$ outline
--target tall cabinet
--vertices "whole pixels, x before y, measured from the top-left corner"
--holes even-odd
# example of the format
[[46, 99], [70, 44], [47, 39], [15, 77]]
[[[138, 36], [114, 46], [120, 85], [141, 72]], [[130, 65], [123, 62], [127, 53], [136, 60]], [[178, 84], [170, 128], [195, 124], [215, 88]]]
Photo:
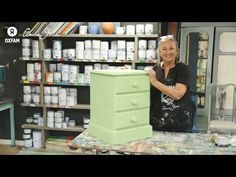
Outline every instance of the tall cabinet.
[[[33, 123], [26, 123], [22, 125], [22, 128], [27, 129], [32, 129], [32, 131], [42, 135], [38, 135], [42, 146], [37, 146], [43, 148], [44, 148], [49, 134], [56, 131], [65, 132], [82, 132], [84, 129], [83, 124], [85, 120], [81, 120], [80, 114], [89, 113], [90, 109], [89, 101], [90, 97], [89, 92], [90, 87], [90, 82], [82, 82], [81, 84], [78, 77], [74, 84], [62, 82], [61, 80], [56, 82], [55, 80], [50, 81], [49, 76], [54, 71], [53, 79], [55, 79], [55, 74], [59, 71], [50, 69], [53, 64], [60, 64], [72, 66], [77, 66], [79, 75], [84, 74], [84, 78], [87, 77], [85, 70], [85, 68], [88, 64], [92, 69], [97, 65], [116, 68], [120, 66], [129, 65], [133, 69], [138, 69], [143, 68], [148, 65], [153, 65], [158, 61], [155, 58], [150, 61], [140, 59], [139, 54], [139, 40], [146, 41], [152, 40], [157, 41], [159, 34], [141, 35], [111, 35], [99, 34], [95, 35], [89, 34], [87, 35], [75, 34], [59, 36], [50, 36], [43, 40], [36, 37], [30, 39], [39, 43], [39, 52], [40, 54], [37, 58], [31, 57], [26, 60], [22, 57], [19, 59], [27, 63], [25, 64], [31, 63], [31, 65], [27, 65], [27, 74], [29, 66], [30, 67], [41, 65], [40, 74], [41, 72], [41, 77], [36, 82], [33, 78], [30, 82], [25, 76], [21, 82], [23, 87], [27, 85], [31, 88], [36, 85], [38, 89], [38, 102], [35, 103], [32, 99], [25, 100], [25, 93], [22, 97], [21, 107], [27, 107], [27, 110], [37, 108], [37, 112], [41, 113], [41, 117], [44, 122], [40, 125]], [[65, 60], [63, 57], [57, 58], [45, 58], [43, 54], [44, 50], [52, 47], [55, 41], [61, 41], [63, 48], [61, 49], [75, 48], [77, 41], [88, 41], [96, 40], [108, 41], [110, 46], [112, 41], [116, 41], [120, 40], [126, 42], [133, 42], [134, 46], [134, 56], [132, 60], [125, 59], [121, 61], [117, 60], [112, 61], [99, 58], [95, 60], [85, 59], [81, 60], [73, 59], [74, 60], [69, 59]], [[57, 103], [48, 102], [47, 98], [48, 96], [52, 97], [56, 94], [47, 94], [47, 90], [56, 87], [59, 89], [62, 88], [67, 90], [73, 88], [76, 92], [77, 97], [76, 100], [76, 104], [71, 106], [65, 105], [61, 106]], [[49, 119], [49, 114], [54, 113], [60, 114], [61, 112], [65, 113], [63, 118], [70, 114], [73, 110], [76, 116], [72, 118], [76, 119], [76, 126], [70, 127], [55, 126], [56, 122], [51, 127]], [[30, 90], [26, 95], [33, 94]], [[30, 116], [32, 116], [35, 112], [34, 110], [33, 110]], [[30, 141], [30, 137], [25, 139]], [[27, 50], [31, 50], [31, 48], [27, 48]], [[25, 137], [29, 133], [25, 133]], [[55, 118], [55, 116], [51, 116]]]
[[[210, 84], [213, 83], [221, 84], [232, 83], [236, 83], [236, 81], [233, 76], [236, 74], [235, 69], [232, 68], [236, 60], [234, 56], [236, 52], [235, 48], [236, 42], [236, 23], [224, 23], [220, 22], [218, 23], [208, 22], [210, 23], [199, 22], [195, 23], [191, 22], [185, 22], [181, 24], [180, 54], [180, 60], [185, 63], [189, 65], [191, 73], [191, 79], [190, 88], [193, 94], [196, 95], [197, 101], [197, 118], [201, 118], [198, 120], [204, 121], [204, 125], [203, 129], [207, 129], [207, 118], [209, 110], [210, 110], [209, 105]], [[216, 97], [210, 102], [215, 106], [213, 110], [217, 110], [218, 105]], [[226, 108], [229, 103], [226, 102]]]

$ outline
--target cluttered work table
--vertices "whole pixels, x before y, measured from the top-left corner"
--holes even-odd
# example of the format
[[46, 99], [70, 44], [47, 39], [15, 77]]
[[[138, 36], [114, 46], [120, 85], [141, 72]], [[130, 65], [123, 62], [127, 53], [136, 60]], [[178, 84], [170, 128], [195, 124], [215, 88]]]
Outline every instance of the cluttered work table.
[[[215, 145], [212, 141], [212, 135], [203, 133], [185, 133], [165, 132], [153, 131], [153, 134], [151, 138], [144, 139], [116, 145], [109, 145], [90, 135], [86, 129], [79, 135], [71, 141], [68, 145], [70, 149], [80, 149], [84, 152], [89, 150], [96, 153], [93, 154], [101, 154], [104, 152], [107, 154], [116, 154], [153, 155], [213, 155], [236, 155], [236, 146], [230, 145], [226, 147], [220, 147]], [[232, 137], [229, 135], [223, 135], [225, 136]]]

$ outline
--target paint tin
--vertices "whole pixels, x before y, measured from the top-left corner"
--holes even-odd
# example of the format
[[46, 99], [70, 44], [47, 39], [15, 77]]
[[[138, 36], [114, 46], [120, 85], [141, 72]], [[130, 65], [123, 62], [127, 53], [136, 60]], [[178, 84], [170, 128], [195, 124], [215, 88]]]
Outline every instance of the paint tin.
[[141, 62], [142, 61], [146, 59], [146, 50], [139, 50], [138, 53], [138, 58]]
[[51, 95], [51, 100], [52, 104], [57, 105], [58, 105], [58, 96], [57, 95], [53, 95], [52, 97]]
[[30, 139], [31, 138], [31, 134], [23, 134], [23, 139]]
[[84, 50], [76, 49], [75, 53], [76, 51], [76, 59], [82, 60], [83, 58], [84, 60]]
[[92, 59], [95, 60], [99, 60], [100, 58], [99, 59], [100, 55], [100, 50], [95, 49], [93, 50], [92, 51]]
[[134, 59], [134, 52], [130, 51], [127, 51], [127, 55], [126, 59], [129, 61], [135, 60]]
[[91, 60], [92, 58], [92, 50], [90, 49], [85, 49], [84, 52], [84, 59]]
[[47, 104], [51, 104], [51, 96], [49, 95], [45, 95], [44, 98], [44, 103]]
[[34, 94], [32, 95], [33, 103], [38, 104], [39, 104], [40, 100], [40, 96], [38, 94]]
[[54, 126], [54, 122], [47, 122], [47, 127], [53, 128]]
[[67, 58], [71, 59], [75, 59], [75, 49], [67, 49]]
[[100, 50], [101, 46], [101, 41], [99, 40], [92, 40], [92, 49], [95, 50]]
[[126, 42], [126, 45], [127, 51], [134, 51], [134, 42]]
[[25, 47], [30, 47], [31, 46], [30, 43], [30, 39], [22, 39], [22, 46]]
[[32, 130], [30, 129], [24, 129], [24, 133], [27, 134], [33, 133], [32, 132]]
[[96, 63], [95, 65], [94, 63], [94, 70], [101, 70], [102, 69], [102, 65], [100, 63]]
[[34, 79], [34, 72], [30, 73], [32, 72], [27, 72], [27, 80], [30, 81], [34, 81], [35, 77]]
[[44, 49], [43, 52], [43, 58], [47, 59], [51, 59], [52, 58], [51, 49]]
[[136, 34], [139, 35], [140, 35], [144, 34], [144, 29], [145, 31], [144, 27], [145, 29], [144, 24], [137, 24], [136, 27]]
[[23, 88], [23, 93], [26, 94], [30, 94], [31, 92], [31, 86], [27, 85], [24, 85]]
[[41, 139], [40, 141], [34, 141], [33, 139], [33, 146], [34, 148], [38, 148], [38, 149], [42, 147]]
[[42, 77], [41, 79], [41, 71], [36, 71], [34, 74], [34, 81], [41, 81]]
[[66, 122], [62, 122], [62, 128], [67, 128], [67, 123]]
[[48, 111], [47, 113], [47, 117], [50, 118], [54, 118], [54, 111]]
[[63, 118], [61, 117], [55, 117], [55, 122], [58, 123], [62, 123], [63, 122]]
[[101, 49], [99, 50], [109, 50], [109, 45], [108, 41], [102, 41], [101, 44]]
[[62, 50], [62, 41], [60, 40], [54, 40], [53, 43], [53, 50]]
[[32, 49], [35, 50], [39, 50], [39, 41], [37, 40], [32, 40]]
[[43, 117], [39, 117], [38, 120], [38, 126], [44, 126], [44, 118]]
[[77, 73], [77, 84], [84, 84], [84, 74], [82, 73]]
[[24, 146], [27, 148], [31, 148], [32, 146], [32, 139], [31, 138], [29, 139], [25, 139], [24, 142]]
[[147, 48], [147, 40], [139, 40], [139, 51], [141, 49], [146, 50]]
[[31, 95], [29, 94], [24, 94], [23, 99], [24, 103], [29, 104], [31, 101]]
[[35, 92], [36, 94], [40, 94], [40, 86], [36, 86], [35, 88]]
[[34, 71], [41, 71], [41, 63], [37, 62], [34, 64]]
[[149, 35], [152, 34], [153, 34], [153, 24], [145, 24], [145, 34]]
[[74, 100], [74, 96], [67, 96], [66, 99], [66, 105], [69, 106], [74, 106], [75, 105]]
[[155, 50], [151, 49], [148, 49], [146, 52], [146, 56], [147, 60], [154, 60], [155, 58]]
[[52, 72], [56, 72], [57, 70], [57, 64], [49, 64], [49, 71]]
[[62, 57], [62, 50], [59, 50], [53, 49], [53, 58], [56, 59], [61, 59]]
[[33, 123], [33, 117], [27, 117], [26, 119], [26, 123], [30, 124]]
[[90, 40], [86, 40], [84, 41], [85, 45], [85, 49], [90, 49], [91, 51], [92, 45], [92, 41]]
[[117, 51], [117, 60], [121, 60], [124, 61], [126, 58], [126, 52], [124, 50], [121, 50]]
[[64, 111], [62, 110], [57, 111], [55, 113], [55, 117], [59, 118], [58, 117], [64, 118]]
[[67, 71], [62, 71], [62, 82], [64, 83], [68, 83], [69, 81], [69, 72]]
[[61, 82], [61, 72], [54, 72], [53, 77], [54, 82]]
[[81, 25], [79, 28], [79, 34], [87, 34], [88, 28], [89, 27], [85, 25]]
[[51, 90], [50, 87], [46, 87], [45, 85], [44, 90], [44, 95], [50, 95], [51, 94]]
[[108, 58], [108, 50], [101, 50], [100, 53], [100, 59], [103, 60], [107, 60]]
[[75, 127], [76, 123], [76, 121], [74, 120], [69, 120], [69, 124], [68, 122], [69, 127]]
[[47, 120], [47, 122], [54, 122], [54, 117], [48, 117]]
[[117, 49], [120, 50], [125, 50], [126, 46], [126, 41], [124, 40], [118, 40], [117, 43]]
[[135, 26], [133, 25], [127, 25], [126, 28], [126, 34], [129, 35], [134, 35], [135, 33]]
[[62, 122], [55, 122], [55, 128], [62, 128]]
[[32, 132], [33, 136], [33, 141], [41, 141], [41, 131], [33, 130], [33, 134]]
[[39, 58], [39, 50], [34, 50], [33, 48], [32, 53], [32, 57], [35, 58]]
[[76, 50], [84, 50], [85, 43], [82, 41], [76, 41]]
[[58, 87], [50, 87], [50, 91], [51, 95], [57, 95], [58, 93]]
[[32, 63], [27, 63], [27, 73], [34, 73], [34, 64]]
[[148, 49], [152, 49], [156, 50], [156, 40], [148, 40]]
[[51, 72], [46, 72], [45, 76], [46, 78], [45, 77], [46, 82], [52, 83], [53, 81], [53, 73]]
[[116, 54], [117, 56], [116, 50], [109, 50], [108, 52], [108, 56], [109, 60], [114, 60], [112, 61], [116, 60], [116, 56], [117, 58]]

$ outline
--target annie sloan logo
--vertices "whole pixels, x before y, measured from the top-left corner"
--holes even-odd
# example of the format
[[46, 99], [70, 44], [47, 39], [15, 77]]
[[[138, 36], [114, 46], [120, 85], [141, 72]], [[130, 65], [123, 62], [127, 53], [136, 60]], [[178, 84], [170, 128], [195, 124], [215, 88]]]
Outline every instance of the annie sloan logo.
[[17, 29], [14, 27], [12, 26], [7, 29], [7, 33], [10, 38], [5, 38], [5, 43], [20, 43], [20, 39], [18, 38], [12, 38], [15, 37], [17, 34]]
[[54, 35], [50, 33], [48, 28], [47, 27], [39, 34], [31, 34], [31, 30], [32, 29], [28, 28], [23, 32], [23, 37], [38, 36], [40, 40], [41, 38], [42, 40], [49, 36], [50, 36]]

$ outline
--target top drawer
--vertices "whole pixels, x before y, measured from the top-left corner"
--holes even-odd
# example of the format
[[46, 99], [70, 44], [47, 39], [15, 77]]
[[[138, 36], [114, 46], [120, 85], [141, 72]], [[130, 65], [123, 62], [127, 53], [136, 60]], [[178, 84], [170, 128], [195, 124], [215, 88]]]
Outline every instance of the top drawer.
[[115, 93], [119, 94], [120, 93], [127, 93], [136, 92], [145, 91], [149, 91], [150, 87], [150, 83], [147, 75], [141, 75], [137, 76], [120, 76], [116, 78], [116, 82]]

